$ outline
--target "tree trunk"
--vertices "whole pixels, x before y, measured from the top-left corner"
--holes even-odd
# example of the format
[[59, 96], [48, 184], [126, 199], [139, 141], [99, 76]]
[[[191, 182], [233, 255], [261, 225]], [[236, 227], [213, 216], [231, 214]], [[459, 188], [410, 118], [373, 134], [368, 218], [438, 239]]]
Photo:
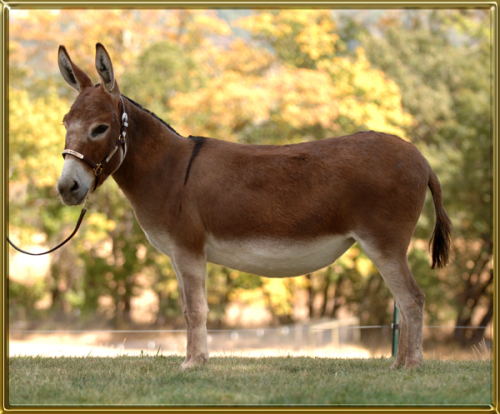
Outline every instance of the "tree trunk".
[[[481, 297], [486, 295], [493, 296], [487, 292], [493, 281], [493, 270], [489, 268], [490, 258], [484, 258], [483, 253], [490, 253], [489, 244], [486, 240], [483, 247], [479, 253], [474, 267], [470, 272], [469, 276], [463, 291], [458, 300], [459, 304], [459, 309], [454, 332], [454, 339], [463, 346], [468, 346], [478, 342], [484, 337], [484, 328], [474, 329], [467, 329], [462, 327], [471, 326], [473, 314], [477, 311]], [[493, 315], [493, 311], [492, 298], [489, 302], [488, 310], [482, 319], [479, 326], [484, 327], [489, 323]], [[482, 283], [480, 275], [488, 270], [488, 279]], [[476, 275], [474, 282], [471, 275]]]
[[322, 305], [320, 313], [321, 318], [322, 317], [326, 316], [328, 302], [329, 302], [328, 294], [330, 286], [330, 280], [327, 278], [325, 278], [325, 285], [323, 289], [323, 298]]
[[308, 301], [309, 319], [313, 319], [314, 317], [314, 297], [315, 293], [314, 290], [312, 286], [312, 281], [311, 274], [307, 274], [306, 277], [309, 282], [308, 289]]

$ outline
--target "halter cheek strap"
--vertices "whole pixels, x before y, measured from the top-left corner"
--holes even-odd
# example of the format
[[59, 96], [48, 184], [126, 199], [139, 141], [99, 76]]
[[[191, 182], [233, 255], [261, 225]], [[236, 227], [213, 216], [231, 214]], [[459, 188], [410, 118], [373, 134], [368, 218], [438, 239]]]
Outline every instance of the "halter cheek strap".
[[99, 177], [120, 146], [122, 146], [123, 154], [122, 159], [120, 163], [120, 166], [125, 158], [127, 150], [126, 145], [126, 127], [128, 127], [128, 116], [125, 110], [124, 100], [120, 94], [120, 100], [121, 98], [123, 113], [122, 111], [120, 134], [117, 142], [114, 149], [98, 164], [88, 157], [81, 153], [71, 149], [65, 149], [62, 153], [63, 157], [68, 154], [73, 156], [83, 161], [89, 165], [92, 169], [96, 178], [95, 177], [95, 182], [94, 191], [96, 190], [99, 184]]

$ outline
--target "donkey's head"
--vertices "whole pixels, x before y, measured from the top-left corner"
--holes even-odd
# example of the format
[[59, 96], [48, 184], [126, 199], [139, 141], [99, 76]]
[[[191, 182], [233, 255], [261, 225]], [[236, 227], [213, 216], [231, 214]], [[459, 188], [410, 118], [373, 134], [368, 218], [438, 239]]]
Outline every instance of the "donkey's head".
[[[99, 42], [96, 46], [96, 67], [101, 81], [100, 85], [95, 86], [87, 75], [72, 62], [64, 46], [59, 46], [58, 57], [58, 62], [61, 74], [68, 84], [79, 93], [70, 110], [63, 118], [63, 123], [66, 128], [65, 149], [63, 153], [65, 160], [61, 175], [58, 182], [57, 188], [65, 205], [75, 205], [83, 203], [90, 191], [94, 190], [110, 175], [118, 169], [125, 156], [125, 148], [124, 139], [118, 141], [122, 134], [123, 122], [126, 126], [126, 119], [122, 120], [122, 114], [124, 110], [123, 103], [118, 86], [116, 82], [110, 57], [104, 47]], [[116, 155], [114, 151], [122, 153]]]

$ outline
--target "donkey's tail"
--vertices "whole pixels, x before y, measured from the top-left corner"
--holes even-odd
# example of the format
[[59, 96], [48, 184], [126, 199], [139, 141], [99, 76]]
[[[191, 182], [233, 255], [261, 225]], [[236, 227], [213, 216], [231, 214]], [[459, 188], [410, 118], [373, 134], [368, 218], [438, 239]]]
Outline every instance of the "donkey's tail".
[[442, 192], [440, 184], [435, 173], [430, 169], [428, 185], [431, 191], [435, 209], [435, 225], [429, 244], [432, 255], [432, 269], [436, 266], [440, 268], [446, 266], [449, 260], [449, 256], [451, 245], [452, 224], [444, 208], [442, 201]]

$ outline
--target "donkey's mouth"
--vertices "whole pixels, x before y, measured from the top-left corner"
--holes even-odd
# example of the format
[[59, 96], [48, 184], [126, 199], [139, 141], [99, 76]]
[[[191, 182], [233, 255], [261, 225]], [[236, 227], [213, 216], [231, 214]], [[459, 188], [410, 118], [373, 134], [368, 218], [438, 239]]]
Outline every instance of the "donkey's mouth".
[[80, 187], [80, 188], [67, 191], [58, 191], [61, 199], [62, 203], [68, 206], [75, 206], [80, 205], [84, 203], [89, 193], [89, 188], [84, 188]]
[[77, 201], [75, 205], [80, 205], [84, 204], [85, 200], [86, 200], [89, 193], [89, 189], [88, 188], [85, 192], [85, 194]]

